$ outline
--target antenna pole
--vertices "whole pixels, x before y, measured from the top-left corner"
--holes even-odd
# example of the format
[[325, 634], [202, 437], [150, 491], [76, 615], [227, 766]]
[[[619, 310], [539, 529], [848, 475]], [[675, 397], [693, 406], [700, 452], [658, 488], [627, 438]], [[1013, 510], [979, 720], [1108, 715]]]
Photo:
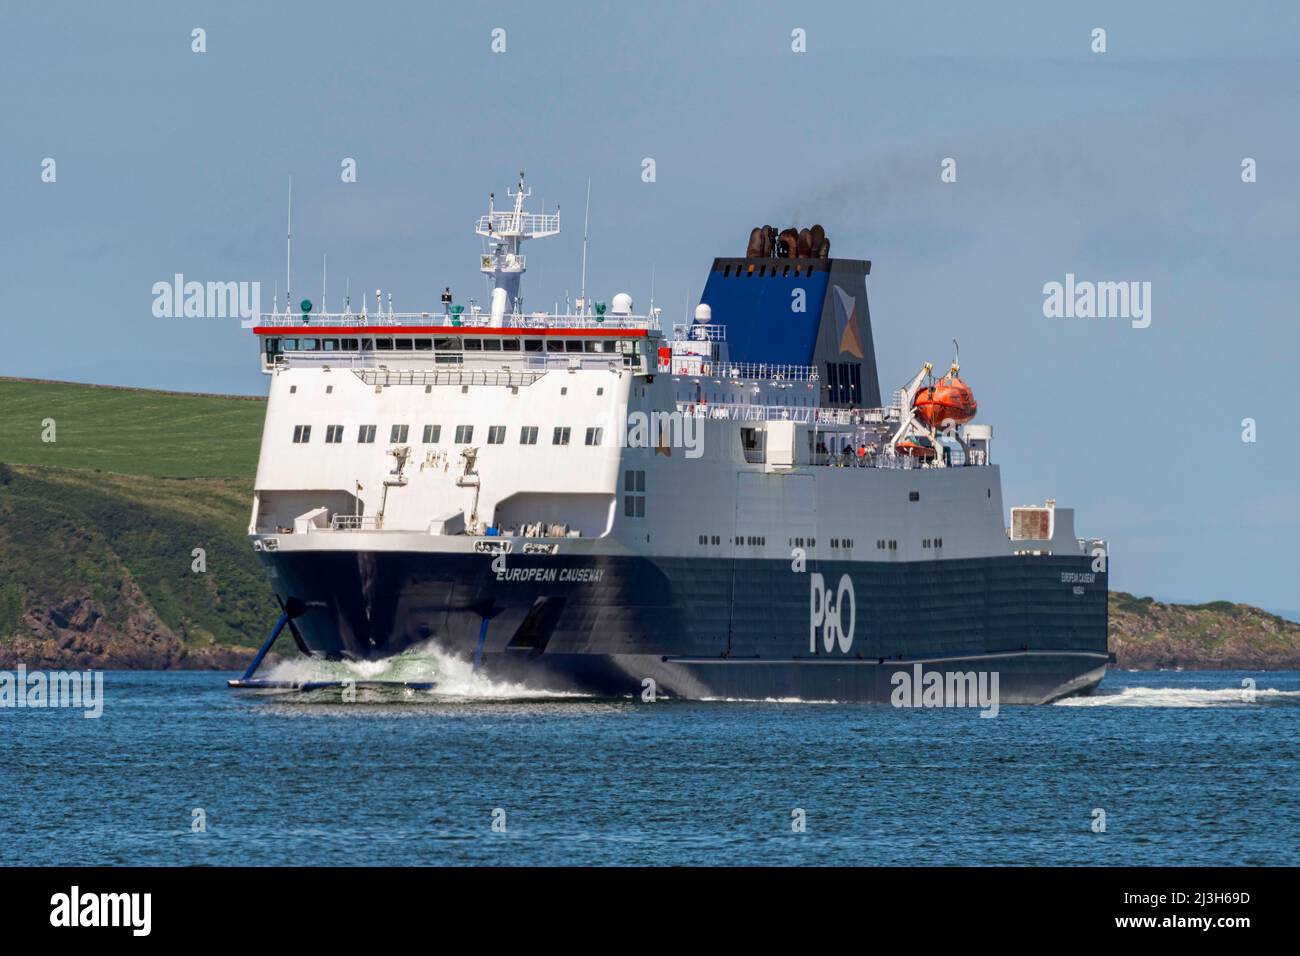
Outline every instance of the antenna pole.
[[323, 315], [326, 311], [326, 307], [325, 303], [326, 297], [327, 265], [327, 254], [323, 254], [322, 279], [322, 285], [321, 304], [320, 309]]
[[586, 312], [586, 303], [585, 282], [587, 259], [588, 231], [591, 185], [591, 180], [589, 176], [587, 187], [586, 206], [584, 217], [584, 228], [582, 254], [581, 276], [579, 301], [582, 312]]
[[288, 309], [292, 312], [291, 279], [291, 235], [292, 213], [292, 175], [289, 176], [288, 197], [287, 232], [286, 257], [286, 298]]

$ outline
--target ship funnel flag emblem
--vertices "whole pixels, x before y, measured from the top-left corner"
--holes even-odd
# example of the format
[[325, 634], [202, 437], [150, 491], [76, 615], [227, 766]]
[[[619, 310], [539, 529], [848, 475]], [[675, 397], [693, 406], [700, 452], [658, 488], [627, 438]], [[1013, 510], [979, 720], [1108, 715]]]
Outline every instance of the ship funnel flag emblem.
[[859, 359], [864, 359], [864, 354], [858, 327], [855, 298], [847, 294], [838, 286], [834, 286], [834, 302], [838, 336], [839, 352], [849, 354]]

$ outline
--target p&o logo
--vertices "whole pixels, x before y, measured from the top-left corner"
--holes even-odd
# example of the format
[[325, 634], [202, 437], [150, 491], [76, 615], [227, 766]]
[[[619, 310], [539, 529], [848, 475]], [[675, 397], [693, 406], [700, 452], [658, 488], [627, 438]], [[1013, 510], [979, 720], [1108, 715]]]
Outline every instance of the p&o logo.
[[856, 600], [852, 582], [848, 574], [842, 574], [834, 594], [826, 587], [823, 576], [815, 572], [810, 575], [810, 653], [817, 653], [818, 633], [820, 629], [822, 645], [826, 652], [831, 652], [838, 646], [840, 653], [848, 653], [854, 640], [856, 620]]

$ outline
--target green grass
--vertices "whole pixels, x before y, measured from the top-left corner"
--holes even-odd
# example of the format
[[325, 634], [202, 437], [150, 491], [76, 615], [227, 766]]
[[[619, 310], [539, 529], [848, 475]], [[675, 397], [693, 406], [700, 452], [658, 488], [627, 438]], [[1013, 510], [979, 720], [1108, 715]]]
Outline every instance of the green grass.
[[[265, 402], [259, 399], [163, 392], [63, 383], [0, 379], [0, 462], [84, 469], [157, 477], [236, 477], [251, 480], [255, 473]], [[43, 441], [44, 420], [54, 419], [54, 442]]]

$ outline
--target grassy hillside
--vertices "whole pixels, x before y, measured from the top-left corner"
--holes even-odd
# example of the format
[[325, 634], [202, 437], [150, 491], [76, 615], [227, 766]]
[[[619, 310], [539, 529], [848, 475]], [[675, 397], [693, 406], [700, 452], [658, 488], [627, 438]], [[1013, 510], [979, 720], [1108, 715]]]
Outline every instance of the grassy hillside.
[[[245, 537], [264, 405], [261, 400], [6, 379], [0, 379], [0, 540], [0, 661], [87, 666], [234, 666], [263, 635], [278, 610]], [[192, 571], [194, 548], [205, 550], [206, 572]], [[55, 420], [55, 442], [42, 442], [43, 419]]]
[[[231, 649], [255, 646], [279, 612], [245, 536], [252, 491], [249, 479], [167, 479], [68, 469], [17, 465], [0, 468], [0, 656], [34, 665], [75, 663], [79, 666], [230, 666], [244, 655]], [[193, 550], [203, 548], [206, 570], [195, 572]]]
[[[0, 461], [12, 464], [46, 465], [161, 477], [236, 477], [252, 480], [255, 470], [265, 403], [259, 399], [160, 392], [79, 384], [0, 379]], [[43, 441], [44, 420], [54, 419], [54, 442]]]

